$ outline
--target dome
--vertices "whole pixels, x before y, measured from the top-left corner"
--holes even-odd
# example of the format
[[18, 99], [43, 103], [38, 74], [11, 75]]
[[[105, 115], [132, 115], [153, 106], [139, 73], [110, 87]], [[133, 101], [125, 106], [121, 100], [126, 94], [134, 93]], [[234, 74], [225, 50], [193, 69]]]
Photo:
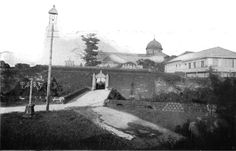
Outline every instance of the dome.
[[163, 50], [161, 45], [157, 40], [156, 42], [155, 37], [153, 40], [149, 42], [146, 48], [147, 51], [147, 49], [158, 50]]
[[53, 8], [49, 10], [48, 14], [49, 12], [49, 14], [58, 15], [58, 13], [56, 9], [55, 10], [55, 5], [53, 5]]

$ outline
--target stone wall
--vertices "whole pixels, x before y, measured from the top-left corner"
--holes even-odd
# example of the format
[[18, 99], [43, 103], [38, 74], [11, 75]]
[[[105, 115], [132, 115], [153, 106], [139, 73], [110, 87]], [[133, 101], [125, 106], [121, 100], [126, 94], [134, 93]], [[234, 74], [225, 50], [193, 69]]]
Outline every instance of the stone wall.
[[114, 106], [127, 106], [132, 107], [130, 106], [137, 108], [146, 108], [155, 110], [163, 112], [181, 112], [190, 113], [196, 112], [207, 113], [207, 106], [203, 104], [191, 103], [185, 103], [167, 102], [157, 102], [139, 101], [121, 100], [109, 100], [108, 104], [106, 105], [111, 107]]
[[[149, 72], [145, 70], [136, 70], [106, 69], [102, 69], [104, 74], [109, 74], [109, 88], [114, 88], [119, 92], [127, 99], [133, 96], [137, 100], [147, 98], [151, 98], [155, 95], [163, 91], [175, 91], [174, 87], [168, 88], [173, 86], [171, 86], [168, 81], [175, 82], [180, 81], [180, 79], [177, 75], [155, 72]], [[64, 95], [66, 94], [85, 87], [90, 87], [91, 89], [92, 83], [92, 74], [94, 73], [98, 74], [101, 69], [97, 68], [58, 68], [54, 67], [52, 71], [52, 76], [56, 78], [59, 83], [63, 86]], [[47, 73], [45, 72], [44, 76], [47, 77]], [[158, 86], [158, 81], [161, 81]]]

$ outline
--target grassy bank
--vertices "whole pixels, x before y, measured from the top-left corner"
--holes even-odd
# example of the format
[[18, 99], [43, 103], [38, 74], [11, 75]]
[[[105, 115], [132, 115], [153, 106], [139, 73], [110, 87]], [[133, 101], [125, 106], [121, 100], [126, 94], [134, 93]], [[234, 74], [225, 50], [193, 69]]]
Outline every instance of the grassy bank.
[[140, 101], [133, 101], [125, 100], [127, 101], [119, 100], [112, 100], [106, 105], [109, 107], [135, 115], [140, 118], [151, 122], [174, 131], [175, 131], [176, 126], [184, 124], [188, 119], [193, 120], [197, 118], [197, 117], [201, 117], [205, 116], [205, 113], [199, 112], [193, 112], [193, 111], [188, 113], [184, 112], [164, 112], [160, 109], [164, 107], [163, 103], [154, 102]]
[[5, 114], [1, 115], [1, 149], [128, 149], [133, 148], [128, 141], [115, 136], [100, 128], [95, 125], [90, 121], [86, 119], [82, 116], [72, 111], [66, 110], [67, 111], [44, 112], [38, 112], [32, 119], [23, 118], [23, 113], [15, 113]]

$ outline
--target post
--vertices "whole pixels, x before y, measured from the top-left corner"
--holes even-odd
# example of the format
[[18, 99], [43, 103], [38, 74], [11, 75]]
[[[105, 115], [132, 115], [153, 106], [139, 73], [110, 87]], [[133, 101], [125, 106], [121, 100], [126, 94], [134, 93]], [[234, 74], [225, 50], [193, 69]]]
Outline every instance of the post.
[[105, 84], [105, 88], [107, 91], [109, 84], [109, 75], [107, 73], [106, 78]]
[[30, 88], [29, 101], [29, 105], [33, 104], [32, 103], [32, 89], [33, 83], [33, 79], [31, 79], [30, 84]]
[[23, 117], [28, 118], [29, 118], [33, 117], [34, 113], [34, 104], [32, 104], [32, 95], [33, 83], [33, 79], [34, 78], [30, 79], [30, 89], [29, 100], [29, 104], [26, 106], [25, 111], [25, 115], [24, 113]]
[[95, 73], [93, 73], [92, 84], [92, 90], [95, 90], [96, 84], [96, 80]]
[[53, 41], [54, 24], [53, 22], [52, 24], [52, 28], [51, 39], [50, 50], [49, 65], [48, 70], [48, 74], [47, 89], [46, 104], [46, 111], [49, 111], [50, 94], [51, 77], [51, 73], [52, 59], [52, 55]]

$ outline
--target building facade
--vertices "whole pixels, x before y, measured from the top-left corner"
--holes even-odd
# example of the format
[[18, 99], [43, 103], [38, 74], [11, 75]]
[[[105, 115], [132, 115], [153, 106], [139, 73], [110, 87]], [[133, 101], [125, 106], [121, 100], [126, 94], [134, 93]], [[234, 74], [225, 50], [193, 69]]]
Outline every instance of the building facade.
[[197, 52], [192, 52], [178, 56], [178, 57], [171, 60], [165, 65], [165, 72], [170, 73], [180, 72], [184, 73], [187, 77], [208, 77], [210, 68], [216, 73], [220, 75], [222, 77], [236, 77], [236, 53], [232, 51], [220, 47], [216, 47]]
[[143, 59], [143, 60], [148, 59], [155, 62], [160, 63], [164, 61], [166, 56], [169, 56], [162, 52], [162, 49], [163, 51], [161, 44], [157, 41], [154, 39], [148, 43], [146, 49], [146, 54], [138, 54], [128, 53], [110, 52], [99, 52], [98, 55], [97, 59], [102, 63], [98, 65], [101, 67], [122, 68], [127, 69], [143, 69], [137, 63], [138, 60]]

